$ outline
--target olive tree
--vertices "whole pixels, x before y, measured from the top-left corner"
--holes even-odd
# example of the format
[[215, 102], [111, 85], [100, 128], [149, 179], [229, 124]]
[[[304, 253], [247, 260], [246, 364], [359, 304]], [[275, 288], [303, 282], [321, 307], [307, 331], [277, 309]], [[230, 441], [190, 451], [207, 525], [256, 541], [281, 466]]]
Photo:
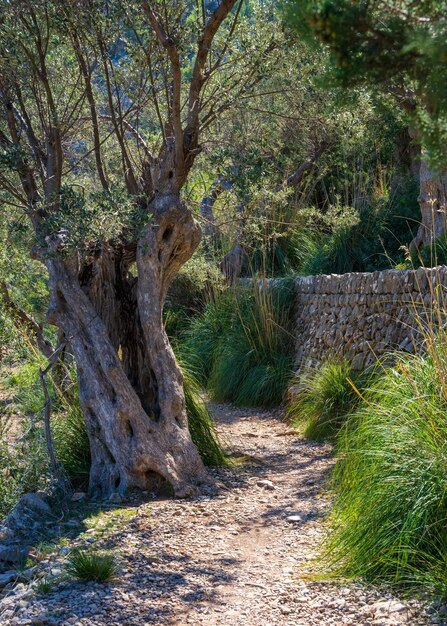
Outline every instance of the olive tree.
[[160, 476], [170, 481], [178, 497], [189, 495], [208, 479], [201, 459], [189, 434], [181, 374], [161, 319], [168, 288], [181, 267], [193, 254], [201, 239], [201, 229], [180, 193], [202, 148], [201, 139], [242, 94], [253, 91], [263, 78], [268, 57], [276, 49], [273, 37], [252, 38], [252, 17], [241, 0], [194, 3], [177, 0], [13, 0], [2, 5], [0, 17], [1, 40], [0, 59], [0, 174], [1, 202], [30, 219], [35, 236], [32, 254], [47, 267], [50, 295], [48, 318], [71, 349], [77, 365], [79, 394], [89, 437], [92, 460], [89, 489], [91, 494], [103, 498], [130, 488], [147, 488]]

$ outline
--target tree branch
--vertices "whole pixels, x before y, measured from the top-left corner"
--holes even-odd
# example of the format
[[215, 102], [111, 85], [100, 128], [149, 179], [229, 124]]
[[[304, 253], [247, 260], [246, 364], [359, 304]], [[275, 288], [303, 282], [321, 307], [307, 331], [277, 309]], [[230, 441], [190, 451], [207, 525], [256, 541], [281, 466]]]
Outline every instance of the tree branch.
[[53, 347], [44, 337], [42, 326], [34, 319], [34, 317], [28, 314], [16, 305], [11, 298], [8, 287], [5, 281], [0, 281], [0, 295], [6, 308], [9, 312], [16, 326], [21, 330], [24, 326], [34, 336], [37, 346], [45, 357], [50, 358], [53, 353]]
[[176, 163], [178, 170], [182, 172], [184, 165], [183, 132], [181, 117], [181, 67], [179, 54], [174, 42], [167, 32], [161, 18], [160, 14], [145, 0], [140, 0], [140, 3], [159, 42], [165, 49], [170, 60], [172, 75], [172, 94], [170, 110], [170, 114], [174, 136]]

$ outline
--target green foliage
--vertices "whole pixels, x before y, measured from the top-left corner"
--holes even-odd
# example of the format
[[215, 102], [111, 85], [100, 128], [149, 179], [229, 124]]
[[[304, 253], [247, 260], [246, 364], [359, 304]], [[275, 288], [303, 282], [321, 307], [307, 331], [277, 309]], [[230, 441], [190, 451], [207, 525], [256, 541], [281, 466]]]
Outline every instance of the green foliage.
[[391, 201], [385, 199], [373, 201], [357, 211], [346, 207], [332, 208], [325, 217], [325, 227], [329, 227], [330, 231], [316, 236], [312, 246], [308, 246], [308, 256], [304, 257], [299, 270], [302, 275], [356, 272], [365, 272], [386, 269], [403, 262], [405, 258], [403, 250], [405, 244], [411, 240], [417, 229], [420, 214], [416, 198], [416, 190], [413, 182], [409, 181], [399, 191], [399, 196]]
[[197, 448], [202, 459], [207, 466], [223, 466], [227, 464], [228, 460], [222, 448], [217, 435], [212, 418], [202, 397], [199, 386], [193, 375], [183, 367], [184, 379], [184, 390], [189, 430], [193, 441]]
[[47, 595], [53, 590], [54, 584], [51, 580], [45, 577], [39, 580], [35, 588], [36, 593], [42, 595]]
[[438, 265], [447, 265], [447, 235], [442, 235], [430, 244], [425, 244], [416, 249], [412, 250], [411, 255], [411, 263], [408, 264], [409, 268], [422, 266], [423, 267], [434, 267]]
[[83, 582], [107, 582], [111, 580], [116, 576], [118, 569], [116, 558], [111, 554], [96, 552], [92, 550], [88, 550], [76, 549], [71, 552], [67, 560], [66, 570], [68, 574], [78, 579]]
[[65, 405], [64, 410], [58, 412], [52, 419], [54, 447], [57, 458], [62, 463], [69, 478], [76, 487], [87, 487], [91, 463], [90, 446], [86, 429], [84, 417], [77, 398], [73, 398], [73, 400]]
[[429, 150], [432, 162], [440, 166], [447, 162], [446, 140], [447, 134], [447, 31], [444, 0], [429, 2], [392, 1], [385, 3], [375, 0], [291, 0], [288, 5], [291, 24], [310, 40], [315, 37], [327, 46], [331, 54], [334, 79], [344, 87], [370, 86], [391, 92], [398, 97], [398, 102], [405, 101], [409, 92], [414, 102], [407, 101], [407, 108], [411, 113], [412, 122], [417, 126]]
[[202, 310], [206, 301], [212, 293], [217, 293], [224, 288], [224, 277], [217, 267], [217, 263], [209, 260], [203, 255], [203, 250], [199, 249], [191, 260], [184, 265], [179, 272], [169, 290], [167, 301], [164, 312], [165, 328], [170, 338], [175, 340], [187, 329], [193, 315]]
[[43, 392], [39, 377], [39, 372], [42, 362], [36, 354], [32, 351], [28, 350], [26, 360], [22, 361], [19, 365], [15, 367], [7, 374], [5, 382], [5, 387], [9, 392], [13, 394], [13, 405], [16, 410], [25, 415], [29, 416], [39, 414], [41, 411], [45, 401]]
[[250, 288], [243, 287], [228, 291], [219, 298], [209, 303], [202, 314], [193, 321], [181, 346], [182, 353], [188, 364], [199, 373], [201, 380], [206, 382], [214, 398], [221, 401], [228, 401], [240, 406], [258, 406], [271, 407], [281, 404], [290, 380], [292, 367], [294, 344], [292, 324], [294, 302], [293, 281], [285, 280], [270, 284], [255, 278]]
[[205, 386], [211, 375], [212, 370], [220, 348], [221, 338], [230, 331], [234, 314], [234, 295], [227, 291], [212, 297], [201, 313], [193, 318], [181, 341], [180, 348], [181, 355], [189, 370], [193, 371], [199, 382]]
[[429, 356], [404, 356], [377, 381], [366, 395], [366, 400], [349, 418], [337, 445], [339, 458], [334, 475], [335, 502], [330, 518], [332, 530], [325, 552], [325, 560], [334, 574], [383, 582], [429, 587], [444, 595], [447, 591], [446, 559], [447, 541], [445, 522], [447, 515], [447, 481], [445, 469], [447, 462], [446, 336], [442, 336], [431, 347]]
[[45, 488], [50, 480], [46, 455], [44, 451], [42, 433], [32, 420], [19, 419], [18, 415], [12, 416], [3, 411], [0, 414], [0, 519], [6, 516], [10, 510], [25, 493]]
[[327, 439], [332, 439], [337, 435], [344, 424], [347, 417], [353, 412], [360, 402], [366, 386], [370, 381], [370, 376], [364, 371], [354, 370], [346, 360], [333, 360], [324, 364], [319, 368], [301, 377], [298, 382], [299, 388], [288, 409], [287, 415], [293, 424], [301, 428], [305, 437], [319, 441]]

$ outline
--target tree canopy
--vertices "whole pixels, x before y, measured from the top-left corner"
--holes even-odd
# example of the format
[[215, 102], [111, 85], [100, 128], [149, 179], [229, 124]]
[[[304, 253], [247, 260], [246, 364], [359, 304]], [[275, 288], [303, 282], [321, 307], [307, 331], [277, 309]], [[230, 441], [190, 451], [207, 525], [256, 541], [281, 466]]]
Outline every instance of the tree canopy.
[[296, 1], [292, 0], [288, 5], [290, 20], [294, 27], [310, 39], [314, 37], [326, 45], [330, 52], [332, 61], [332, 77], [345, 87], [360, 85], [373, 90], [379, 88], [394, 96], [399, 104], [409, 112], [411, 121], [419, 130], [425, 143], [429, 148], [431, 161], [439, 166], [447, 162], [447, 5], [445, 1], [401, 0], [312, 0]]

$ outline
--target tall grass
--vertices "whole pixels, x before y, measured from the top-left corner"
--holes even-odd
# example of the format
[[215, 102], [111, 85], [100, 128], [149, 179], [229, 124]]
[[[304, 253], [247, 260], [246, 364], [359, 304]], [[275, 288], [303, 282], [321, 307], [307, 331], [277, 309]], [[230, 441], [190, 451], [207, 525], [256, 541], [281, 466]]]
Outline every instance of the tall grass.
[[334, 472], [333, 485], [336, 497], [330, 520], [332, 529], [323, 558], [333, 573], [343, 576], [432, 588], [443, 595], [447, 595], [447, 418], [446, 374], [447, 370], [447, 336], [442, 332], [429, 347], [429, 353], [424, 356], [400, 356], [395, 366], [387, 370], [366, 395], [366, 400], [348, 419], [337, 446], [339, 459]]
[[293, 281], [283, 280], [273, 283], [263, 280], [254, 280], [244, 286], [235, 287], [209, 303], [205, 310], [192, 324], [181, 347], [181, 351], [188, 364], [199, 373], [201, 382], [205, 384], [214, 399], [233, 403], [240, 406], [254, 406], [271, 407], [281, 404], [291, 379], [294, 351], [293, 319], [294, 301]]
[[229, 333], [234, 319], [234, 294], [228, 291], [213, 293], [203, 311], [192, 319], [179, 347], [181, 358], [187, 370], [193, 372], [198, 381], [202, 386], [206, 387], [221, 347], [221, 339]]
[[192, 373], [183, 367], [184, 379], [184, 390], [189, 429], [193, 441], [197, 447], [200, 455], [204, 463], [209, 466], [223, 466], [229, 463], [228, 457], [225, 454], [216, 432], [213, 420], [203, 399], [199, 385]]
[[310, 371], [299, 379], [299, 389], [292, 399], [287, 411], [287, 415], [294, 425], [301, 429], [305, 437], [319, 441], [334, 438], [342, 427], [348, 415], [353, 412], [362, 400], [362, 393], [367, 385], [371, 374], [363, 371], [353, 370], [348, 361], [344, 360], [330, 360], [317, 369]]

